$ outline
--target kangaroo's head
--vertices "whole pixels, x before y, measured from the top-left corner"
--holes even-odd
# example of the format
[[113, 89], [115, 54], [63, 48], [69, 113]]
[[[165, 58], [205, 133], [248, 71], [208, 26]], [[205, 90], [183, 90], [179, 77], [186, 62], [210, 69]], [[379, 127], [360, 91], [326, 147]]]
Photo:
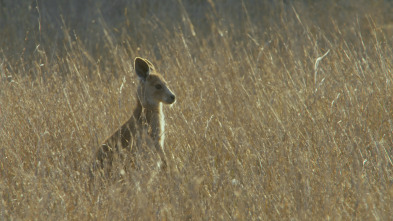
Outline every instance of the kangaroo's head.
[[140, 84], [139, 84], [137, 93], [141, 103], [144, 108], [152, 108], [154, 109], [158, 107], [161, 102], [167, 104], [173, 104], [175, 101], [175, 96], [173, 92], [169, 88], [165, 80], [160, 74], [156, 72], [154, 66], [146, 59], [141, 58], [137, 56], [134, 63], [135, 71], [137, 75], [140, 80]]

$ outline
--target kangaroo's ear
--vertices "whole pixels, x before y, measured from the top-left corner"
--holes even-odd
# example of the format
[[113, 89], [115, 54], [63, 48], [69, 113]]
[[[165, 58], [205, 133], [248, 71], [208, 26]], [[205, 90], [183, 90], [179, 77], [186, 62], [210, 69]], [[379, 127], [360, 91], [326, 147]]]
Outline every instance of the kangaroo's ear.
[[145, 81], [149, 75], [151, 70], [152, 70], [152, 67], [150, 67], [151, 63], [145, 59], [138, 57], [136, 57], [134, 63], [135, 71], [139, 78]]

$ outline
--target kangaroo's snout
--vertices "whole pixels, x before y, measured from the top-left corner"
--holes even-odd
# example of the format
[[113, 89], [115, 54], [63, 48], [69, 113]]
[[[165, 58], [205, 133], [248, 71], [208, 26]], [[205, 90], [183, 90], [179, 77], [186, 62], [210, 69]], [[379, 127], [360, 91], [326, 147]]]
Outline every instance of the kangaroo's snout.
[[170, 94], [170, 97], [169, 104], [173, 104], [176, 100], [175, 97], [176, 96], [172, 94], [171, 96]]
[[163, 101], [165, 104], [171, 104], [175, 103], [176, 99], [174, 94], [169, 94], [171, 95], [166, 96]]

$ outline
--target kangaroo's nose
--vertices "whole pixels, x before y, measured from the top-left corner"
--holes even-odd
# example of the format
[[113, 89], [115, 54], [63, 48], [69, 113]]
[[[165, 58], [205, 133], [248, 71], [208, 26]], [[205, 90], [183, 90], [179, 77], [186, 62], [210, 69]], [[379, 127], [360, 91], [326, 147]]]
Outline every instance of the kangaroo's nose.
[[175, 95], [171, 95], [170, 97], [174, 102], [175, 100]]

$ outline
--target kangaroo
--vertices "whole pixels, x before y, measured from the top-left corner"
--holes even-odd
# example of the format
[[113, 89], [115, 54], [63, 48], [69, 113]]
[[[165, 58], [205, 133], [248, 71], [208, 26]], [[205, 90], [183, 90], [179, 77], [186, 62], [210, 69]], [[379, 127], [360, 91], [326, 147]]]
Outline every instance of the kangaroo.
[[137, 105], [131, 117], [115, 132], [105, 140], [99, 149], [96, 156], [98, 165], [102, 170], [104, 167], [104, 163], [106, 163], [108, 167], [111, 167], [115, 150], [118, 151], [122, 148], [131, 149], [137, 142], [143, 134], [148, 134], [154, 146], [160, 157], [163, 169], [166, 167], [166, 159], [164, 150], [165, 130], [165, 123], [164, 114], [162, 108], [162, 104], [173, 104], [176, 100], [173, 92], [169, 89], [165, 80], [155, 69], [151, 62], [145, 59], [136, 56], [134, 63], [134, 68], [139, 80], [139, 84], [137, 90]]

